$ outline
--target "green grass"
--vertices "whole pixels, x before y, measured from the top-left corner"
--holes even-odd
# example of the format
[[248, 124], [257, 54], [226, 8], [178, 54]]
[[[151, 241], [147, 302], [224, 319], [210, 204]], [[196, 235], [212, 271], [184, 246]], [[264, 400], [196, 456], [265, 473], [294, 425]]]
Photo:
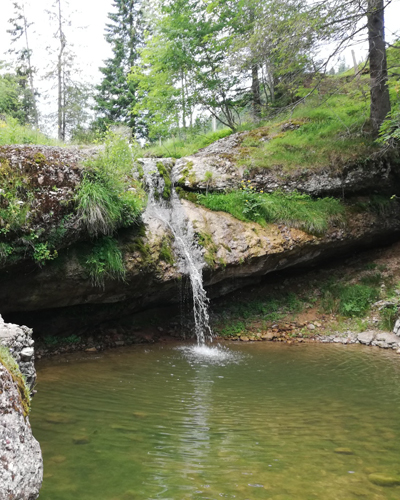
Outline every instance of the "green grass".
[[0, 119], [0, 145], [25, 144], [50, 145], [62, 145], [61, 142], [48, 137], [39, 131], [27, 126], [20, 125], [17, 119], [10, 117], [5, 117], [5, 119]]
[[307, 195], [295, 193], [288, 194], [280, 192], [269, 194], [255, 191], [248, 186], [242, 189], [224, 193], [210, 193], [206, 195], [198, 195], [198, 202], [211, 210], [228, 212], [241, 221], [253, 221], [263, 225], [267, 223], [282, 223], [289, 226], [298, 228], [314, 234], [324, 234], [332, 223], [345, 224], [345, 207], [339, 200], [332, 198], [313, 199]]
[[[342, 92], [329, 96], [322, 93], [310, 97], [303, 103], [297, 106], [292, 113], [280, 116], [275, 120], [264, 124], [264, 135], [261, 139], [254, 138], [255, 131], [249, 133], [248, 139], [242, 146], [242, 152], [238, 163], [249, 170], [263, 168], [278, 168], [287, 173], [294, 169], [298, 170], [330, 166], [337, 167], [346, 162], [364, 157], [377, 148], [372, 137], [368, 134], [369, 102], [369, 97], [364, 97], [356, 83], [343, 84]], [[364, 78], [363, 83], [364, 91], [368, 93], [367, 82]], [[289, 123], [296, 127], [292, 130], [286, 125]]]
[[336, 283], [332, 285], [328, 285], [323, 292], [321, 302], [321, 308], [323, 312], [334, 314], [338, 313], [347, 317], [360, 317], [366, 314], [369, 310], [372, 304], [378, 300], [379, 296], [379, 282], [373, 281], [370, 286], [362, 283], [369, 280], [360, 279], [360, 283], [352, 284]]
[[90, 277], [93, 286], [104, 288], [106, 279], [125, 281], [126, 272], [122, 254], [118, 246], [118, 242], [114, 239], [109, 237], [103, 237], [96, 241], [89, 253], [84, 259], [83, 264]]
[[1, 345], [0, 346], [0, 362], [8, 371], [17, 385], [21, 403], [25, 417], [30, 413], [31, 402], [30, 391], [26, 383], [25, 377], [21, 373], [18, 364], [12, 356], [7, 348]]
[[75, 197], [79, 219], [82, 225], [91, 236], [110, 235], [114, 233], [119, 226], [127, 226], [136, 222], [144, 207], [145, 199], [145, 193], [132, 175], [132, 171], [134, 163], [134, 158], [128, 143], [122, 138], [114, 134], [110, 133], [106, 140], [105, 149], [93, 160], [86, 162], [86, 172]]
[[161, 145], [155, 144], [148, 146], [141, 154], [145, 156], [180, 158], [194, 154], [200, 149], [204, 148], [218, 140], [229, 135], [233, 132], [229, 129], [225, 128], [214, 132], [210, 132], [203, 134], [192, 134], [188, 133], [181, 138], [171, 138], [163, 142]]

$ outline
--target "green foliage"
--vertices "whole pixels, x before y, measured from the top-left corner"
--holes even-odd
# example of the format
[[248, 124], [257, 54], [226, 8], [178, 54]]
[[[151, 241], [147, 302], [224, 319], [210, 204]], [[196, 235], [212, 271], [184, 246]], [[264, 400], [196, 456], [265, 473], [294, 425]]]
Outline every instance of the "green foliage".
[[167, 236], [163, 238], [160, 249], [159, 254], [160, 259], [169, 264], [172, 265], [175, 263], [175, 259], [172, 247], [172, 242], [171, 237]]
[[225, 128], [214, 132], [200, 133], [195, 133], [179, 134], [183, 137], [177, 137], [163, 141], [161, 145], [157, 143], [152, 144], [145, 149], [145, 154], [149, 156], [160, 157], [183, 158], [181, 157], [189, 156], [208, 146], [218, 140], [228, 136], [232, 133], [232, 130]]
[[353, 317], [360, 317], [366, 313], [370, 307], [379, 297], [379, 290], [375, 287], [362, 284], [332, 284], [327, 286], [323, 293], [321, 305], [323, 311], [329, 313], [339, 313], [344, 316]]
[[141, 43], [142, 35], [142, 12], [138, 0], [113, 0], [113, 12], [108, 14], [109, 20], [106, 26], [106, 39], [112, 50], [112, 56], [105, 61], [105, 66], [99, 69], [104, 76], [101, 84], [97, 87], [96, 108], [101, 114], [95, 125], [104, 132], [109, 125], [120, 123], [127, 125], [133, 133], [143, 134], [140, 130], [140, 121], [136, 114], [132, 113], [132, 108], [137, 100], [137, 84], [127, 80], [127, 75], [137, 62], [138, 56], [138, 49]]
[[25, 224], [27, 215], [29, 208], [26, 197], [22, 195], [24, 186], [23, 177], [16, 170], [11, 168], [7, 160], [0, 160], [0, 234], [4, 235], [11, 231], [15, 231]]
[[122, 254], [118, 246], [118, 242], [114, 239], [110, 237], [103, 237], [95, 242], [89, 253], [84, 258], [83, 264], [91, 279], [93, 286], [101, 287], [104, 288], [107, 279], [124, 281], [126, 272]]
[[257, 222], [262, 225], [266, 223], [281, 223], [317, 234], [324, 234], [332, 223], [343, 224], [345, 219], [345, 208], [339, 200], [332, 198], [313, 199], [308, 195], [296, 193], [287, 194], [280, 192], [269, 194], [255, 191], [249, 182], [240, 190], [223, 193], [210, 193], [206, 195], [198, 195], [198, 202], [212, 210], [219, 210], [227, 212], [240, 220]]
[[105, 149], [93, 160], [87, 162], [84, 177], [75, 196], [78, 215], [81, 222], [91, 236], [104, 235], [111, 235], [120, 226], [128, 226], [136, 222], [143, 208], [145, 197], [144, 192], [132, 176], [133, 160], [132, 152], [126, 140], [117, 134], [109, 133], [106, 139]]
[[170, 174], [166, 166], [161, 162], [157, 162], [157, 168], [159, 173], [162, 177], [164, 181], [164, 187], [163, 191], [162, 196], [165, 200], [169, 200], [171, 195], [172, 183], [171, 179], [170, 178]]
[[0, 344], [0, 362], [8, 371], [17, 385], [21, 403], [24, 412], [24, 416], [28, 416], [30, 411], [31, 406], [31, 402], [30, 391], [27, 385], [25, 378], [21, 373], [18, 364], [12, 356], [7, 348]]
[[380, 327], [385, 330], [392, 331], [393, 331], [394, 326], [396, 321], [398, 317], [398, 307], [395, 305], [390, 305], [390, 306], [383, 308], [381, 312], [380, 311], [381, 322]]
[[46, 136], [38, 130], [32, 128], [28, 125], [21, 125], [17, 119], [9, 116], [5, 117], [3, 116], [0, 120], [0, 145], [19, 144], [32, 144], [55, 145], [59, 145], [59, 142]]
[[[369, 114], [369, 102], [363, 96], [359, 88], [353, 83], [347, 85], [349, 91], [339, 94], [335, 94], [324, 100], [323, 91], [296, 107], [294, 111], [286, 115], [280, 115], [277, 119], [263, 123], [269, 129], [263, 141], [259, 141], [255, 146], [243, 148], [242, 157], [238, 162], [249, 170], [261, 168], [278, 168], [285, 171], [316, 168], [329, 165], [335, 166], [342, 165], [346, 162], [364, 157], [376, 148], [371, 137], [362, 131]], [[366, 91], [368, 83], [363, 81]]]
[[38, 264], [42, 264], [47, 261], [57, 258], [58, 254], [56, 250], [52, 250], [48, 247], [48, 243], [46, 242], [44, 243], [39, 243], [34, 246], [33, 258]]

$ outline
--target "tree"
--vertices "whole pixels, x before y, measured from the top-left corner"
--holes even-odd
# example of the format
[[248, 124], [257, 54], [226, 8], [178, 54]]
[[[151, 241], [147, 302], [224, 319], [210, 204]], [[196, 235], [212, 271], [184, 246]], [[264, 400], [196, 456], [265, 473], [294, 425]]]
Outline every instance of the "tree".
[[373, 134], [378, 135], [380, 127], [390, 111], [390, 101], [387, 83], [388, 74], [387, 69], [386, 48], [384, 28], [384, 11], [390, 0], [385, 4], [384, 0], [350, 0], [346, 3], [339, 0], [329, 0], [321, 2], [317, 1], [310, 6], [311, 17], [315, 19], [316, 13], [320, 20], [315, 26], [321, 40], [333, 40], [337, 42], [334, 50], [324, 63], [325, 68], [332, 58], [336, 56], [348, 46], [356, 42], [358, 38], [367, 32], [369, 48], [368, 54], [370, 73], [370, 96], [371, 100], [370, 111], [370, 118]]
[[370, 88], [371, 101], [370, 114], [373, 132], [377, 135], [382, 124], [391, 109], [389, 91], [387, 84], [388, 76], [386, 50], [384, 31], [384, 0], [368, 0], [368, 20], [367, 24], [368, 28], [369, 55], [370, 69], [370, 79], [371, 83]]
[[8, 20], [12, 27], [8, 31], [11, 35], [11, 42], [14, 46], [18, 41], [23, 40], [23, 44], [22, 48], [18, 49], [11, 48], [8, 52], [15, 53], [17, 57], [17, 67], [16, 71], [19, 78], [19, 83], [23, 90], [24, 96], [25, 122], [29, 122], [34, 124], [38, 128], [39, 124], [39, 120], [36, 100], [37, 92], [34, 83], [34, 75], [36, 71], [31, 62], [32, 50], [30, 49], [28, 31], [32, 24], [28, 22], [25, 12], [25, 8], [23, 3], [14, 2], [14, 17]]
[[96, 109], [102, 116], [96, 121], [99, 128], [105, 130], [108, 125], [118, 123], [124, 124], [130, 127], [134, 133], [140, 130], [139, 118], [132, 113], [132, 109], [137, 101], [137, 87], [131, 79], [128, 83], [127, 77], [132, 67], [137, 64], [139, 56], [139, 48], [143, 41], [142, 15], [140, 3], [136, 0], [114, 0], [113, 5], [116, 11], [108, 14], [110, 21], [106, 26], [105, 38], [112, 48], [113, 56], [105, 61], [105, 66], [99, 69], [104, 76], [95, 96], [96, 104]]

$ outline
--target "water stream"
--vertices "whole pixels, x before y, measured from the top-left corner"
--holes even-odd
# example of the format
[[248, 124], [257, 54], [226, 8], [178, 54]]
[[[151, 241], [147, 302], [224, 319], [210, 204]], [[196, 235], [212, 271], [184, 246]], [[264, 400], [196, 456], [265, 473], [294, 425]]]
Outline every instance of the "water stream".
[[193, 226], [185, 215], [179, 197], [172, 186], [170, 200], [164, 200], [162, 196], [165, 185], [164, 180], [158, 171], [157, 163], [162, 160], [142, 159], [145, 183], [148, 190], [148, 204], [142, 219], [146, 222], [151, 218], [155, 218], [161, 221], [170, 231], [174, 239], [175, 253], [178, 260], [179, 272], [190, 277], [193, 302], [193, 312], [196, 338], [199, 346], [203, 346], [208, 341], [212, 342], [212, 331], [209, 324], [208, 301], [203, 285], [202, 272], [204, 261], [201, 250], [196, 242]]

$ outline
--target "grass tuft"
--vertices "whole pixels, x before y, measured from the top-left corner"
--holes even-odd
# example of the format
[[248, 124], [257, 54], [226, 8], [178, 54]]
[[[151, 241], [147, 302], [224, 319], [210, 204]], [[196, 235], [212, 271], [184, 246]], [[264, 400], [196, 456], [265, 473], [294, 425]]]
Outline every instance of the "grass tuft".
[[90, 276], [93, 286], [104, 288], [106, 279], [125, 281], [126, 271], [121, 251], [118, 246], [118, 242], [114, 239], [109, 237], [103, 237], [96, 242], [84, 261], [84, 266]]
[[222, 193], [210, 193], [206, 195], [198, 195], [198, 202], [211, 210], [228, 212], [241, 221], [253, 221], [265, 226], [266, 223], [280, 223], [315, 234], [324, 234], [333, 223], [343, 225], [345, 221], [345, 207], [339, 200], [332, 198], [313, 199], [308, 195], [296, 193], [287, 194], [280, 192], [270, 194], [254, 192], [250, 187], [245, 189]]

